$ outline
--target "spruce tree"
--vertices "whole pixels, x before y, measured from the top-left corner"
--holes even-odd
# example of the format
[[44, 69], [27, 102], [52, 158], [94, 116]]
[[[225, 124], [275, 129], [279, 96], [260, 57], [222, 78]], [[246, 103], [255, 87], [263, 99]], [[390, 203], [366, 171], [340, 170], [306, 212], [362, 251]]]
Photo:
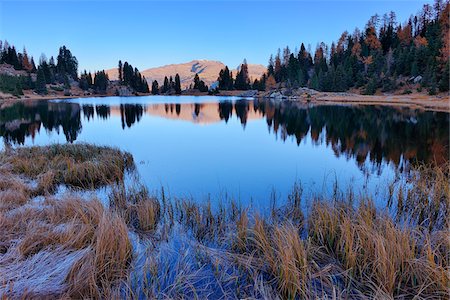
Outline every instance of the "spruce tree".
[[35, 91], [39, 94], [47, 94], [46, 81], [43, 69], [40, 67], [39, 66], [37, 73], [36, 84]]
[[230, 75], [230, 72], [227, 66], [225, 68], [220, 71], [218, 79], [218, 86], [219, 90], [231, 90], [233, 87], [232, 79]]
[[118, 67], [118, 74], [119, 82], [122, 83], [123, 79], [123, 67], [122, 62], [123, 61], [119, 60]]
[[178, 73], [175, 76], [175, 93], [178, 95], [182, 94], [181, 93], [181, 86], [180, 77]]
[[163, 85], [161, 93], [162, 92], [164, 94], [168, 92], [169, 90], [169, 81], [167, 77], [168, 76], [165, 76]]
[[242, 63], [240, 69], [238, 72], [235, 79], [234, 88], [238, 90], [248, 90], [250, 86], [250, 81], [248, 75], [248, 66], [246, 60], [244, 60], [243, 65]]
[[152, 87], [151, 92], [154, 96], [155, 95], [159, 94], [159, 86], [157, 81], [155, 79], [152, 83]]

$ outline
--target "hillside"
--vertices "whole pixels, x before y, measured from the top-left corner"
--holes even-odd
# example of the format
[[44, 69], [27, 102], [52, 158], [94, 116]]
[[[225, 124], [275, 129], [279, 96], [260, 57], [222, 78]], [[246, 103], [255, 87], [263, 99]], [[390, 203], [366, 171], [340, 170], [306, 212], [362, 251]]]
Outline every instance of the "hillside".
[[[141, 74], [145, 76], [149, 84], [154, 80], [158, 81], [160, 85], [162, 84], [165, 76], [174, 76], [178, 73], [180, 75], [182, 87], [187, 87], [191, 84], [196, 73], [199, 74], [200, 79], [204, 81], [208, 86], [215, 82], [221, 69], [225, 68], [225, 65], [221, 61], [199, 60], [194, 60], [186, 63], [176, 64], [172, 64], [154, 68], [147, 69], [142, 71]], [[266, 70], [265, 66], [257, 64], [248, 64], [249, 70], [249, 75], [250, 79], [260, 78]], [[118, 80], [118, 72], [116, 67], [112, 69], [106, 70], [110, 80]], [[233, 74], [237, 74], [237, 69], [232, 69]]]

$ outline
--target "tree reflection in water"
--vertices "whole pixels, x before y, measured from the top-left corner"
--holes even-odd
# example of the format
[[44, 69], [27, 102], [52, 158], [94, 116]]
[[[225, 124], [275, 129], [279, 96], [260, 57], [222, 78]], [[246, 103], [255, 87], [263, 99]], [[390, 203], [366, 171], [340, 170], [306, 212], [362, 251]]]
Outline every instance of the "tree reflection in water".
[[[235, 116], [244, 128], [249, 120], [265, 118], [270, 134], [283, 141], [289, 138], [295, 139], [298, 145], [308, 136], [315, 145], [327, 144], [334, 151], [335, 155], [353, 158], [362, 166], [367, 158], [378, 166], [384, 161], [393, 162], [397, 167], [404, 162], [434, 162], [441, 164], [449, 160], [449, 114], [440, 112], [427, 112], [408, 109], [371, 106], [306, 106], [295, 103], [283, 102], [237, 100], [207, 103], [147, 104], [95, 105], [59, 102], [18, 103], [0, 110], [0, 135], [6, 143], [24, 144], [26, 137], [34, 138], [43, 126], [46, 131], [59, 133], [61, 127], [67, 142], [75, 142], [82, 129], [82, 122], [95, 122], [95, 117], [105, 120], [110, 118], [113, 111], [120, 111], [122, 129], [131, 127], [140, 121], [145, 114], [155, 115], [201, 123], [204, 117], [207, 122], [229, 122]], [[84, 121], [80, 119], [83, 111]]]

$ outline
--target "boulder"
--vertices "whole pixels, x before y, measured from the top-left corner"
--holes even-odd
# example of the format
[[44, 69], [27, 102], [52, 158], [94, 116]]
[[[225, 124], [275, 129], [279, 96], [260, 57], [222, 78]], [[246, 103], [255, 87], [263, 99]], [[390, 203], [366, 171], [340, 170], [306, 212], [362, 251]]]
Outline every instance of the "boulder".
[[283, 94], [282, 96], [281, 92], [275, 92], [271, 93], [269, 97], [272, 98], [277, 99], [281, 99], [283, 98]]
[[133, 93], [128, 87], [122, 86], [118, 88], [117, 88], [116, 92], [117, 96], [124, 97], [133, 96]]
[[258, 91], [256, 90], [250, 90], [246, 91], [238, 95], [240, 97], [255, 97], [258, 93]]
[[414, 81], [414, 84], [420, 83], [422, 80], [424, 78], [420, 75], [418, 75], [418, 76], [414, 78], [413, 83]]

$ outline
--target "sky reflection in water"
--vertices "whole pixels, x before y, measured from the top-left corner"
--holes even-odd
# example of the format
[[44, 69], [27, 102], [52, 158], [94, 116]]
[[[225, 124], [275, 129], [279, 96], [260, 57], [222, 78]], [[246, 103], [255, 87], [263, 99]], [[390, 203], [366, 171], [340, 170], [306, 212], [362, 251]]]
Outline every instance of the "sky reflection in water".
[[172, 97], [157, 96], [125, 98], [116, 97], [73, 99], [75, 100], [17, 104], [0, 110], [0, 129], [1, 147], [6, 143], [14, 145], [42, 145], [50, 143], [83, 142], [114, 146], [132, 153], [143, 181], [153, 191], [163, 186], [173, 196], [191, 196], [202, 201], [210, 195], [212, 200], [235, 198], [246, 204], [249, 200], [257, 207], [267, 207], [271, 192], [275, 190], [280, 202], [285, 199], [295, 181], [301, 181], [307, 193], [331, 192], [335, 180], [343, 190], [350, 186], [357, 190], [366, 189], [382, 203], [384, 194], [377, 194], [377, 187], [390, 180], [397, 174], [404, 176], [411, 163], [436, 161], [441, 164], [449, 159], [449, 114], [383, 107], [314, 106], [220, 97]]

